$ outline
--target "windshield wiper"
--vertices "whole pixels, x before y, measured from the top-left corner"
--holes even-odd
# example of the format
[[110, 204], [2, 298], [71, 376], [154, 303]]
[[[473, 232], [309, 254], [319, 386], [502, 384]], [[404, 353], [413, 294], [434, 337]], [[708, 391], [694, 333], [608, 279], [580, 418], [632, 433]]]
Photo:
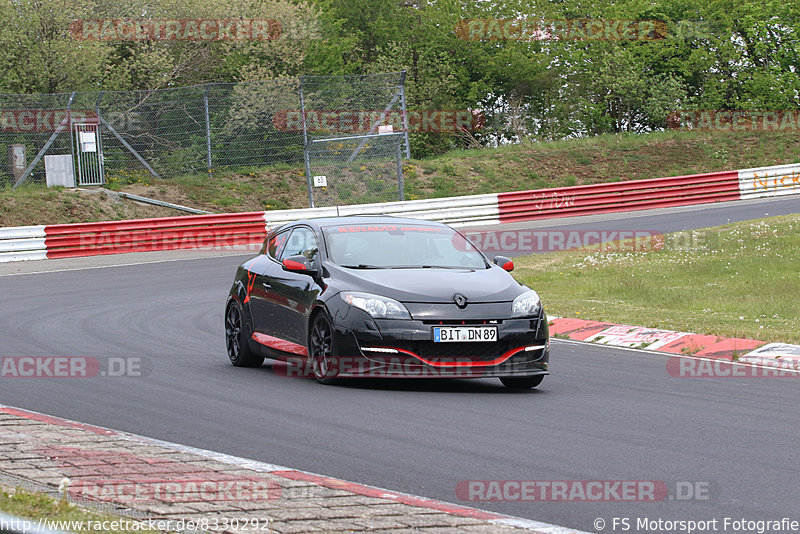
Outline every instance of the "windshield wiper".
[[341, 265], [341, 267], [355, 269], [382, 269], [386, 267], [367, 264], [363, 264], [353, 265]]
[[460, 266], [453, 266], [431, 265], [405, 265], [403, 266], [392, 266], [386, 268], [395, 269], [432, 269], [436, 268], [443, 269], [459, 269], [474, 270], [474, 267]]
[[454, 269], [475, 270], [475, 267], [463, 266], [424, 265], [413, 265], [381, 266], [361, 263], [356, 265], [346, 264], [348, 265], [340, 265], [340, 267], [355, 269]]

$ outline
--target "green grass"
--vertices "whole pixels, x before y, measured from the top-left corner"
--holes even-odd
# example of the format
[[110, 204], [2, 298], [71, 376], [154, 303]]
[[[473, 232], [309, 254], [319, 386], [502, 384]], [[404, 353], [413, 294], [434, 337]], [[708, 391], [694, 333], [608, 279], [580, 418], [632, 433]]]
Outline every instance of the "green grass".
[[[87, 522], [92, 521], [92, 527], [100, 524], [94, 522], [121, 522], [125, 521], [136, 522], [136, 520], [106, 513], [97, 512], [80, 507], [64, 499], [54, 498], [44, 494], [31, 492], [18, 488], [16, 490], [0, 489], [0, 511], [22, 519], [31, 519], [35, 527], [40, 519], [46, 519], [52, 522], [73, 522], [71, 532], [97, 532], [101, 530], [94, 528], [90, 529]], [[133, 530], [120, 530], [106, 529], [102, 532], [115, 533], [128, 533]], [[76, 528], [77, 522], [83, 521], [84, 525], [82, 529]], [[136, 532], [157, 532], [152, 530], [136, 530]], [[106, 523], [108, 527], [114, 523]]]
[[706, 334], [757, 339], [769, 342], [800, 343], [800, 214], [732, 224], [710, 229], [667, 235], [662, 248], [648, 246], [649, 250], [627, 251], [579, 250], [528, 256], [515, 259], [517, 279], [538, 291], [549, 314], [557, 316], [574, 317]]

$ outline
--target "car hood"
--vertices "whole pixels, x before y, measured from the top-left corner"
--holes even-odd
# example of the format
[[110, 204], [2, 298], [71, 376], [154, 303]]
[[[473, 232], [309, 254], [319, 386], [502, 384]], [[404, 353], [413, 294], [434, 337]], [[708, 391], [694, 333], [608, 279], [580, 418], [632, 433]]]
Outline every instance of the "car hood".
[[340, 283], [342, 290], [361, 291], [389, 297], [402, 302], [452, 303], [454, 294], [460, 293], [473, 303], [509, 302], [524, 291], [519, 283], [505, 271], [495, 266], [482, 270], [425, 268], [405, 269], [349, 269], [333, 266], [337, 272], [335, 277]]

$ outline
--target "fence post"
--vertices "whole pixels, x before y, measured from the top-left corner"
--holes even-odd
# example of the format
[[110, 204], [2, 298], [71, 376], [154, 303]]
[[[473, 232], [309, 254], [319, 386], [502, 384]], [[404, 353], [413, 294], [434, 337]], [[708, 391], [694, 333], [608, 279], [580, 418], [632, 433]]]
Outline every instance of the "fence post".
[[398, 182], [399, 192], [399, 201], [405, 201], [404, 190], [404, 177], [402, 167], [402, 144], [398, 142], [396, 152], [396, 162]]
[[406, 76], [406, 71], [403, 69], [400, 84], [400, 89], [402, 113], [404, 132], [404, 139], [406, 158], [410, 160], [410, 153], [409, 132], [405, 94], [404, 84]]
[[[70, 153], [72, 157], [73, 173], [75, 167], [75, 163], [77, 160], [77, 148], [76, 143], [77, 139], [75, 137], [73, 127], [73, 123], [71, 115], [71, 110], [72, 98], [71, 98], [67, 105], [67, 110], [69, 134], [70, 138]], [[76, 176], [75, 184], [78, 185], [78, 180]], [[77, 93], [73, 93], [74, 96]]]
[[[99, 118], [96, 133], [97, 137], [98, 159], [98, 167], [101, 185], [106, 185], [105, 176], [105, 165], [104, 156], [102, 148], [102, 135]], [[106, 91], [101, 91], [95, 103], [95, 112], [99, 117], [100, 103]], [[80, 180], [80, 176], [77, 177], [78, 181]], [[72, 126], [70, 129], [72, 135]], [[77, 157], [80, 157], [79, 152]]]
[[211, 135], [210, 130], [210, 124], [209, 107], [208, 96], [210, 88], [210, 84], [207, 84], [205, 89], [204, 96], [205, 125], [206, 129], [207, 160], [207, 168], [210, 179], [213, 176], [212, 169]]
[[314, 208], [313, 188], [308, 151], [309, 146], [308, 139], [306, 121], [306, 117], [304, 105], [304, 92], [303, 92], [305, 76], [301, 76], [299, 90], [300, 96], [301, 114], [303, 129], [304, 149], [303, 147], [304, 157], [304, 162], [308, 193], [309, 207]]

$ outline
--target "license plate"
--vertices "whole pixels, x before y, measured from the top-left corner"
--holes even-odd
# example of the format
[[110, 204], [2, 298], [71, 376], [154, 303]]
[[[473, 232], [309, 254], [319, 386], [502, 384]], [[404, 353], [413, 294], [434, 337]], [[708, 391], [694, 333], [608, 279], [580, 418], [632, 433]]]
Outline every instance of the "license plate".
[[441, 326], [439, 327], [433, 327], [433, 338], [434, 342], [493, 342], [497, 341], [497, 326], [465, 326], [447, 327]]

